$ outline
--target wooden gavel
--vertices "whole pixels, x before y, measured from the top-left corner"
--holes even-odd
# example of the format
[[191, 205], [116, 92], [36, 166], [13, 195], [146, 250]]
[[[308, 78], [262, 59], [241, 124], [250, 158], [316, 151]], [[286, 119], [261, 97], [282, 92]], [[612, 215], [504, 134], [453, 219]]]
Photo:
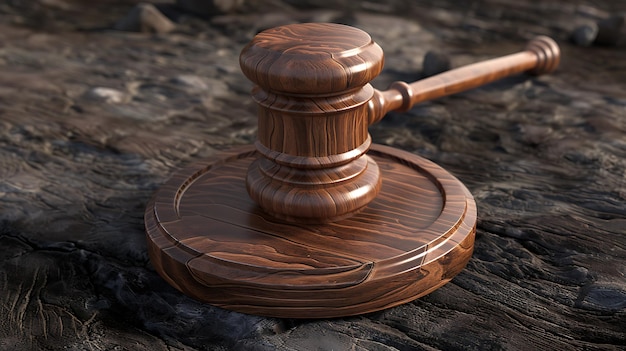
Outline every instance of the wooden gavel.
[[551, 38], [541, 36], [529, 41], [525, 51], [455, 69], [414, 83], [394, 82], [387, 91], [376, 90], [368, 83], [382, 71], [384, 59], [383, 52], [367, 33], [355, 28], [337, 24], [307, 23], [282, 26], [259, 33], [243, 50], [240, 57], [242, 72], [256, 84], [251, 94], [259, 106], [258, 139], [255, 144], [257, 150], [262, 156], [250, 165], [246, 179], [248, 193], [265, 211], [277, 218], [295, 223], [320, 223], [336, 221], [358, 212], [376, 197], [381, 187], [380, 171], [375, 161], [366, 154], [371, 144], [368, 126], [382, 119], [389, 111], [408, 111], [414, 104], [474, 88], [508, 76], [524, 72], [537, 75], [552, 72], [559, 64], [559, 47]]

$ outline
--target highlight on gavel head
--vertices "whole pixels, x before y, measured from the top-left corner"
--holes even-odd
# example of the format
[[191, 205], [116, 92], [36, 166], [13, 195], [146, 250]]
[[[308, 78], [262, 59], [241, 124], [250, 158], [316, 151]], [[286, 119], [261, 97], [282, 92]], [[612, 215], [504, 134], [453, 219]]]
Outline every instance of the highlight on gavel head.
[[253, 39], [241, 52], [240, 61], [242, 72], [252, 81], [264, 89], [288, 94], [323, 95], [337, 94], [362, 87], [368, 83], [383, 70], [383, 51], [367, 33], [354, 27], [331, 23], [305, 23], [286, 25], [266, 30], [256, 35]]
[[374, 94], [374, 88], [368, 83], [382, 71], [384, 61], [382, 49], [364, 31], [344, 25], [325, 23], [307, 23], [282, 26], [259, 33], [241, 52], [240, 61], [242, 71], [255, 85], [252, 95], [259, 107], [258, 139], [255, 145], [262, 157], [250, 166], [247, 178], [247, 188], [251, 198], [270, 214], [287, 221], [304, 222], [328, 222], [343, 218], [358, 211], [374, 199], [380, 188], [381, 180], [377, 164], [366, 155], [371, 143], [368, 131], [368, 103]]

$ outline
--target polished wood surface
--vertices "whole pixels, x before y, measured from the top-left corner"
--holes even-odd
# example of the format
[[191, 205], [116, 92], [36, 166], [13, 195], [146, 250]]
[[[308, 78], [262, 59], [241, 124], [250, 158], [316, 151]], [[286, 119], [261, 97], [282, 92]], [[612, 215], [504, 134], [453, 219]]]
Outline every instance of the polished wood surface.
[[554, 40], [545, 36], [539, 36], [529, 42], [524, 51], [517, 53], [465, 66], [408, 84], [404, 82], [394, 82], [387, 91], [375, 90], [375, 95], [370, 104], [370, 124], [376, 123], [391, 111], [409, 111], [415, 104], [472, 89], [506, 77], [525, 72], [535, 75], [551, 73], [558, 67], [560, 60], [560, 49]]
[[383, 68], [383, 52], [364, 31], [344, 25], [325, 23], [308, 23], [282, 26], [261, 32], [241, 51], [240, 62], [243, 73], [256, 84], [252, 94], [259, 107], [257, 150], [265, 156], [251, 164], [246, 181], [249, 194], [267, 213], [284, 220], [299, 223], [320, 223], [336, 221], [356, 213], [374, 199], [380, 190], [381, 178], [377, 163], [365, 154], [372, 143], [367, 129], [369, 116], [368, 103], [375, 92], [369, 83]]
[[222, 307], [246, 313], [293, 318], [313, 318], [334, 317], [366, 313], [401, 304], [428, 293], [449, 281], [464, 267], [472, 254], [476, 220], [476, 207], [472, 196], [458, 180], [436, 164], [410, 153], [374, 144], [368, 154], [379, 165], [384, 181], [380, 195], [361, 212], [349, 218], [328, 224], [308, 225], [283, 223], [261, 210], [246, 194], [244, 180], [247, 166], [256, 159], [263, 158], [252, 146], [228, 152], [180, 171], [161, 188], [147, 208], [145, 216], [150, 257], [155, 268], [168, 282], [189, 296]]
[[368, 34], [356, 28], [338, 24], [322, 23], [306, 23], [282, 26], [261, 32], [241, 51], [240, 62], [243, 73], [256, 84], [252, 94], [259, 107], [257, 151], [264, 156], [251, 164], [246, 180], [249, 196], [267, 212], [277, 218], [296, 223], [327, 223], [354, 215], [374, 199], [380, 190], [382, 179], [376, 162], [366, 155], [371, 141], [368, 131], [369, 125], [377, 122], [390, 110], [409, 110], [416, 103], [467, 90], [513, 74], [524, 72], [539, 74], [552, 72], [559, 64], [559, 47], [548, 37], [539, 37], [530, 42], [522, 52], [453, 70], [415, 83], [396, 82], [386, 91], [378, 91], [368, 83], [382, 71], [384, 59], [382, 50]]
[[[268, 91], [307, 95], [314, 94], [322, 94], [345, 93], [349, 90], [362, 87], [368, 83], [383, 70], [383, 51], [366, 32], [354, 27], [331, 23], [305, 23], [287, 25], [268, 29], [256, 35], [253, 39], [242, 51], [240, 58], [240, 64], [242, 71], [249, 79]], [[332, 111], [340, 110], [334, 107]]]
[[157, 271], [171, 284], [189, 296], [225, 308], [247, 313], [294, 318], [326, 318], [366, 313], [402, 304], [435, 290], [458, 274], [472, 256], [476, 223], [476, 204], [466, 187], [444, 169], [414, 154], [373, 144], [367, 128], [391, 110], [407, 109], [415, 103], [472, 88], [518, 72], [545, 73], [555, 69], [559, 60], [558, 46], [545, 36], [532, 41], [524, 52], [454, 70], [416, 83], [395, 83], [385, 92], [376, 91], [368, 82], [381, 72], [384, 59], [381, 48], [363, 31], [343, 25], [306, 23], [277, 27], [258, 34], [239, 56], [243, 73], [255, 83], [252, 94], [259, 108], [258, 139], [254, 145], [227, 152], [178, 172], [161, 188], [147, 208], [145, 218], [150, 257]]

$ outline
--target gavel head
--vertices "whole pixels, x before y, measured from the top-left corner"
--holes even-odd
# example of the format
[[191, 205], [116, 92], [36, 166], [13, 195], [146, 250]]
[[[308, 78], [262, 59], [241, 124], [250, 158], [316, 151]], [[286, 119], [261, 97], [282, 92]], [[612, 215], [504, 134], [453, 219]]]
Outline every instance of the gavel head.
[[367, 33], [352, 27], [336, 24], [307, 23], [288, 25], [267, 30], [258, 34], [243, 50], [240, 56], [240, 63], [243, 73], [256, 84], [251, 93], [259, 108], [257, 151], [263, 156], [250, 165], [246, 179], [248, 193], [265, 211], [280, 219], [302, 223], [321, 223], [339, 220], [357, 212], [374, 199], [382, 186], [378, 165], [366, 154], [372, 142], [368, 132], [368, 103], [375, 93], [369, 82], [381, 72], [384, 60], [382, 50]]

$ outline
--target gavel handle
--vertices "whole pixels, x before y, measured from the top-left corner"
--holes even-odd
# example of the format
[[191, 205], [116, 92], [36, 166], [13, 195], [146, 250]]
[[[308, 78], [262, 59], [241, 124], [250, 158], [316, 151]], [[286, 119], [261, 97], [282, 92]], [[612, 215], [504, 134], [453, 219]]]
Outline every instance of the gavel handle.
[[529, 42], [524, 51], [517, 53], [469, 65], [455, 69], [409, 84], [405, 82], [393, 82], [387, 91], [375, 90], [374, 96], [369, 103], [369, 124], [379, 122], [389, 111], [409, 111], [415, 104], [475, 88], [502, 78], [525, 72], [535, 75], [549, 73], [556, 69], [560, 60], [560, 51], [558, 45], [551, 38], [544, 36], [539, 36]]

